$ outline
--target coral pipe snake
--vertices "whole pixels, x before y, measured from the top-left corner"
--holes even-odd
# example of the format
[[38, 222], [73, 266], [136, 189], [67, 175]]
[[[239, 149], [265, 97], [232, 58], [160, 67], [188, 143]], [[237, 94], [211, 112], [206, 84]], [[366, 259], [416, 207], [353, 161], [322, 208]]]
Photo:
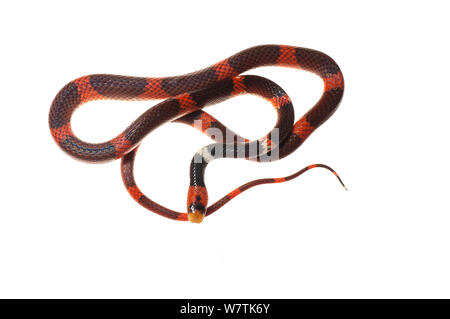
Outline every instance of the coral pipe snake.
[[[311, 168], [320, 167], [330, 170], [345, 187], [336, 172], [328, 166], [321, 164], [310, 165], [287, 177], [261, 179], [250, 182], [239, 187], [208, 207], [207, 203], [208, 197], [204, 180], [204, 173], [208, 163], [217, 158], [231, 157], [263, 162], [281, 159], [294, 151], [307, 139], [309, 135], [330, 117], [337, 108], [342, 98], [344, 89], [344, 79], [339, 67], [329, 56], [316, 50], [284, 45], [261, 45], [244, 50], [205, 69], [184, 75], [171, 77], [152, 78], [97, 74], [80, 77], [64, 86], [54, 98], [49, 114], [49, 125], [52, 136], [56, 142], [66, 153], [80, 160], [91, 162], [104, 162], [121, 158], [121, 171], [123, 180], [129, 194], [141, 205], [154, 212], [168, 218], [182, 221], [201, 222], [205, 216], [210, 215], [240, 193], [256, 185], [285, 182], [299, 176]], [[157, 127], [170, 121], [188, 124], [200, 130], [213, 139], [215, 143], [204, 147], [195, 154], [190, 164], [190, 183], [187, 202], [187, 213], [176, 212], [158, 204], [147, 197], [140, 191], [134, 179], [133, 166], [138, 147], [144, 137]], [[116, 137], [104, 143], [87, 143], [77, 138], [72, 131], [70, 120], [77, 107], [89, 101], [104, 99], [133, 100], [166, 99], [146, 111]], [[272, 131], [264, 137], [254, 141], [250, 141], [234, 133], [201, 108], [217, 103], [234, 96], [247, 93], [257, 95], [269, 101], [277, 111], [278, 119]], [[324, 83], [324, 91], [318, 102], [295, 123], [292, 102], [286, 93], [274, 82], [258, 76], [240, 74], [246, 71], [261, 66], [275, 66], [292, 67], [311, 72], [321, 77]], [[218, 136], [235, 136], [232, 141], [222, 139]]]

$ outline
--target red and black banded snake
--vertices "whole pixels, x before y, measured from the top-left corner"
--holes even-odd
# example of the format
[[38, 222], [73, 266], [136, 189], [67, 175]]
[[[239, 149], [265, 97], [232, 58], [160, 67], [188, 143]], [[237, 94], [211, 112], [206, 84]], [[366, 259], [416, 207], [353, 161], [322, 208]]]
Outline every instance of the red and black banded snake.
[[[344, 86], [343, 76], [337, 64], [327, 55], [318, 51], [304, 48], [282, 45], [263, 45], [247, 49], [205, 69], [196, 72], [174, 77], [152, 78], [98, 74], [80, 77], [64, 86], [56, 96], [51, 106], [49, 116], [49, 124], [52, 136], [56, 142], [66, 153], [80, 160], [91, 162], [104, 162], [120, 158], [122, 178], [129, 194], [141, 205], [154, 212], [168, 218], [183, 221], [200, 222], [242, 192], [256, 185], [284, 182], [290, 180], [315, 167], [321, 167], [329, 170], [343, 183], [335, 171], [328, 166], [321, 164], [310, 165], [287, 177], [261, 179], [250, 182], [237, 188], [212, 205], [208, 206], [208, 197], [204, 179], [204, 173], [208, 163], [215, 159], [227, 157], [241, 158], [262, 162], [273, 160], [272, 153], [277, 153], [276, 159], [280, 159], [292, 153], [307, 139], [309, 135], [330, 117], [337, 108], [343, 96]], [[215, 143], [207, 146], [198, 151], [192, 159], [190, 167], [190, 183], [187, 202], [187, 213], [176, 212], [154, 202], [140, 191], [134, 179], [133, 168], [136, 152], [143, 138], [153, 130], [163, 124], [171, 121], [192, 125], [213, 139]], [[105, 99], [134, 100], [165, 99], [142, 114], [118, 136], [104, 143], [87, 143], [77, 138], [72, 131], [70, 119], [77, 107], [89, 101]], [[271, 102], [277, 112], [278, 120], [273, 130], [260, 140], [250, 141], [233, 133], [217, 120], [201, 109], [207, 106], [217, 103], [234, 96], [247, 93], [255, 94]], [[246, 71], [261, 66], [279, 66], [296, 68], [312, 72], [321, 77], [324, 83], [324, 91], [318, 102], [294, 124], [294, 114], [292, 102], [286, 93], [275, 83], [262, 77], [240, 74]], [[234, 136], [233, 142], [225, 141], [212, 134], [210, 127], [224, 133], [220, 136]], [[193, 125], [197, 121], [201, 121], [199, 125]]]

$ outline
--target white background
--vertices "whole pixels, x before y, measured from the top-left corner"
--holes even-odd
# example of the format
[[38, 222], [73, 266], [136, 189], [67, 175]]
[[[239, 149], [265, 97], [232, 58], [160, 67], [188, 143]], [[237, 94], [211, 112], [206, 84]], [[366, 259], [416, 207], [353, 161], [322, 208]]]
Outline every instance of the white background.
[[[359, 1], [158, 1], [40, 1], [3, 2], [0, 6], [1, 58], [1, 111], [0, 297], [115, 297], [160, 298], [235, 297], [340, 298], [450, 297], [450, 237], [448, 123], [449, 115], [449, 9], [445, 1], [379, 1], [370, 4]], [[341, 67], [346, 83], [344, 98], [337, 112], [292, 155], [272, 164], [260, 164], [239, 160], [222, 160], [211, 163], [206, 175], [211, 203], [243, 183], [256, 178], [285, 176], [311, 163], [326, 163], [338, 171], [350, 190], [345, 193], [331, 173], [318, 168], [289, 183], [261, 186], [241, 195], [199, 225], [168, 220], [145, 210], [128, 196], [120, 178], [119, 161], [98, 165], [75, 161], [58, 148], [50, 136], [47, 117], [51, 101], [61, 87], [78, 76], [95, 73], [149, 76], [177, 75], [204, 68], [243, 49], [268, 42], [315, 48], [333, 57]], [[182, 124], [167, 124], [145, 138], [137, 158], [136, 178], [143, 191], [158, 202], [178, 211], [185, 211], [189, 161], [195, 151], [210, 142], [207, 137]], [[82, 107], [73, 117], [74, 132], [89, 142], [102, 142], [115, 136], [154, 102], [93, 102]], [[276, 119], [271, 106], [256, 97], [244, 96], [207, 109], [215, 116], [245, 137], [258, 138], [270, 130]], [[322, 84], [318, 77], [298, 70], [270, 67], [250, 71], [278, 82], [293, 99], [297, 119], [321, 96]]]

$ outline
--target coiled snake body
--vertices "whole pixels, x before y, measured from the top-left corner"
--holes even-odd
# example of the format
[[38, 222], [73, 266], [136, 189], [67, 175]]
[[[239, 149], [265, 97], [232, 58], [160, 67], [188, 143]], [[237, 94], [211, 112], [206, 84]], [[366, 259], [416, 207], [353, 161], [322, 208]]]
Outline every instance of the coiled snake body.
[[[321, 164], [311, 165], [287, 177], [255, 180], [239, 187], [209, 207], [207, 205], [208, 198], [204, 180], [205, 167], [214, 159], [226, 157], [242, 158], [263, 162], [285, 157], [298, 148], [310, 134], [332, 115], [340, 103], [344, 88], [343, 76], [338, 66], [330, 57], [318, 51], [298, 47], [279, 45], [261, 45], [244, 50], [212, 66], [196, 72], [180, 76], [159, 78], [149, 78], [98, 74], [80, 77], [64, 86], [56, 96], [51, 106], [49, 116], [49, 124], [52, 136], [56, 142], [65, 152], [78, 159], [90, 162], [104, 162], [121, 158], [121, 170], [124, 183], [131, 196], [144, 207], [167, 218], [184, 221], [201, 222], [205, 216], [210, 215], [240, 193], [256, 185], [283, 182], [294, 178], [314, 167], [323, 167], [334, 173], [343, 185], [338, 175], [328, 166]], [[192, 160], [190, 167], [190, 183], [187, 202], [187, 213], [176, 212], [154, 202], [140, 191], [134, 179], [133, 170], [134, 159], [139, 145], [143, 138], [157, 127], [169, 121], [183, 123], [194, 126], [212, 138], [216, 143], [207, 146], [198, 151]], [[120, 134], [109, 141], [102, 143], [87, 143], [77, 138], [72, 131], [70, 120], [75, 109], [83, 103], [101, 99], [139, 100], [158, 99], [167, 99], [146, 111]], [[233, 133], [217, 120], [201, 109], [234, 96], [246, 93], [255, 94], [271, 102], [277, 112], [278, 120], [273, 130], [267, 136], [255, 141], [250, 141]], [[324, 91], [319, 101], [295, 123], [293, 108], [290, 98], [278, 85], [267, 79], [257, 76], [240, 74], [252, 68], [271, 65], [297, 68], [315, 73], [323, 79]], [[223, 140], [224, 136], [234, 136], [234, 141]], [[223, 134], [213, 134], [218, 131]], [[270, 156], [276, 153], [278, 157]]]

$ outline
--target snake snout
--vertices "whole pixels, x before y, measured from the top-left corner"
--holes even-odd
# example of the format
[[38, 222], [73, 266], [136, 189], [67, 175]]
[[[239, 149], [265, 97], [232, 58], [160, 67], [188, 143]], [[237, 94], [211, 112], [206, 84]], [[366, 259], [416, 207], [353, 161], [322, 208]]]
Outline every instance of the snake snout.
[[201, 204], [197, 203], [194, 203], [190, 205], [188, 209], [188, 220], [193, 223], [201, 223], [205, 217], [206, 211], [205, 207]]

